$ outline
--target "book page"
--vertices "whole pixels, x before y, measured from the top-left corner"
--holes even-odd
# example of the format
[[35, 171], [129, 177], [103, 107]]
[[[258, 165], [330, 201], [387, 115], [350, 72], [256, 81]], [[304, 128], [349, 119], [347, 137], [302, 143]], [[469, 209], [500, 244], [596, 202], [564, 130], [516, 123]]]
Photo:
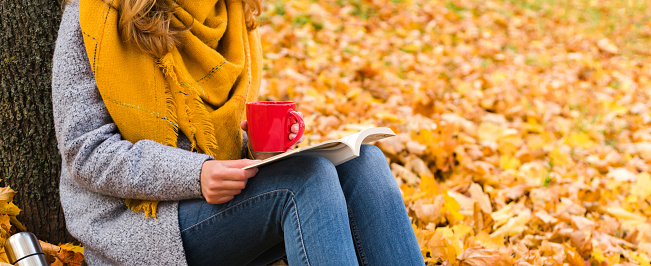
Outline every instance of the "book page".
[[340, 139], [340, 141], [347, 143], [349, 146], [353, 146], [356, 144], [357, 140], [362, 133], [364, 133], [364, 131], [363, 131], [345, 137]]
[[330, 154], [328, 159], [333, 158], [342, 154], [341, 151], [352, 153], [351, 148], [345, 143], [338, 140], [333, 140], [318, 144], [288, 151], [274, 156], [266, 159], [260, 162], [243, 168], [243, 169], [247, 169], [262, 166], [275, 161], [291, 157], [297, 154], [302, 154], [310, 152], [315, 153], [326, 153]]
[[333, 140], [306, 147], [288, 151], [266, 159], [256, 164], [251, 165], [242, 169], [247, 169], [260, 166], [279, 160], [300, 154], [321, 156], [330, 160], [334, 165], [338, 165], [351, 159], [359, 156], [359, 150], [362, 143], [369, 143], [388, 137], [395, 136], [395, 133], [391, 129], [384, 127], [377, 127], [364, 130], [337, 140]]
[[379, 134], [374, 134], [369, 136], [364, 139], [362, 143], [365, 144], [371, 143], [385, 138], [395, 136], [395, 134], [387, 134], [381, 133]]
[[354, 146], [355, 150], [355, 154], [359, 156], [360, 149], [362, 144], [366, 144], [370, 143], [389, 137], [395, 136], [395, 133], [391, 129], [384, 127], [379, 127], [377, 128], [373, 128], [365, 130], [359, 133], [360, 134], [357, 138]]

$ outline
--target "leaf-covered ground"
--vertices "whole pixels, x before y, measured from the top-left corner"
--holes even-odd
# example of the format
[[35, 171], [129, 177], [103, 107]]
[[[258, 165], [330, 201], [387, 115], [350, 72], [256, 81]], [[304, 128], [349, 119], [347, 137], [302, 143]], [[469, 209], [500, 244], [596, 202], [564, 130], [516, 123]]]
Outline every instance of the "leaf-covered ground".
[[[425, 260], [430, 265], [651, 265], [651, 4], [643, 0], [454, 0], [304, 0], [298, 1], [266, 0], [260, 30], [263, 42], [265, 69], [261, 100], [294, 100], [307, 121], [305, 145], [337, 138], [373, 126], [389, 126], [399, 135], [377, 144], [384, 151], [401, 189]], [[24, 226], [14, 217], [21, 211], [12, 202], [15, 192], [9, 188], [0, 188], [0, 243]], [[82, 247], [41, 243], [52, 265], [81, 265], [84, 256]], [[0, 266], [7, 262], [4, 248], [0, 248]]]
[[276, 1], [267, 2], [261, 26], [265, 64], [262, 100], [294, 100], [306, 117], [308, 139], [303, 145], [340, 137], [370, 126], [389, 126], [400, 135], [378, 144], [385, 153], [402, 191], [425, 259], [431, 265], [582, 265], [649, 264], [651, 252], [651, 3], [641, 0], [594, 1], [512, 0], [410, 0]]

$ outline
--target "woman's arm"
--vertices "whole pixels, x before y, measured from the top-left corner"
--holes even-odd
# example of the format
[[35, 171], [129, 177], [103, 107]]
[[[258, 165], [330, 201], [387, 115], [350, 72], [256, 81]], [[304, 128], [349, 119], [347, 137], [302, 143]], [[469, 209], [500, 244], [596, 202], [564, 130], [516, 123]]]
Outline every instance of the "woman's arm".
[[117, 197], [153, 200], [176, 200], [201, 197], [200, 176], [202, 165], [210, 156], [163, 145], [153, 141], [145, 140], [132, 143], [123, 139], [109, 114], [96, 86], [91, 68], [84, 48], [82, 35], [79, 24], [78, 3], [73, 1], [66, 8], [60, 28], [54, 58], [52, 88], [52, 95], [56, 134], [61, 155], [67, 169], [75, 180], [89, 189], [99, 193]]

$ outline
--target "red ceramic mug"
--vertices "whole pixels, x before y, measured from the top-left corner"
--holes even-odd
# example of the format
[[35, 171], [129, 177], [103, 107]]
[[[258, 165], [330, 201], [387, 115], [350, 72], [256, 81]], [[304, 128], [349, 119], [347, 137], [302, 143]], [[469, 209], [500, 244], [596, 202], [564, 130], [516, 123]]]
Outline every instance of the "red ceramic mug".
[[[283, 152], [287, 150], [297, 143], [303, 135], [305, 127], [304, 121], [296, 111], [296, 103], [288, 101], [268, 101], [264, 102], [251, 102], [246, 104], [246, 111], [248, 123], [248, 136], [252, 151], [261, 152]], [[290, 141], [288, 136], [291, 132], [291, 127], [294, 123], [298, 123], [299, 127], [299, 131], [294, 139]]]

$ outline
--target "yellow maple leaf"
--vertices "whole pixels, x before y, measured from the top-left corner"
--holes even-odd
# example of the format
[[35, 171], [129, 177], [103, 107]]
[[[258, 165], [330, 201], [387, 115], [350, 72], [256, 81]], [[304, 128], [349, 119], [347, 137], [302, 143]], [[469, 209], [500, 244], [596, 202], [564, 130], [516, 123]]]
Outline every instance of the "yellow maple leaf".
[[527, 124], [526, 122], [523, 126], [526, 131], [536, 133], [540, 133], [544, 131], [544, 130], [543, 126], [538, 123], [537, 119], [529, 117], [528, 119], [527, 117]]
[[620, 261], [621, 254], [615, 253], [615, 254], [608, 256], [606, 261], [607, 265], [614, 265], [619, 264], [621, 260]]
[[511, 169], [512, 170], [517, 170], [520, 166], [521, 164], [519, 159], [514, 157], [515, 156], [507, 155], [503, 155], [501, 156], [500, 157], [500, 168], [507, 170]]
[[62, 248], [70, 250], [74, 252], [75, 252], [79, 253], [84, 254], [84, 249], [82, 246], [71, 244], [73, 243], [66, 243], [64, 244], [63, 244], [58, 245]]
[[642, 266], [649, 266], [651, 262], [648, 256], [645, 255], [647, 254], [636, 254], [636, 252], [628, 252], [628, 256], [632, 258]]
[[455, 239], [456, 239], [460, 241], [462, 248], [463, 246], [463, 240], [474, 231], [472, 227], [465, 224], [457, 224], [452, 227], [452, 229], [454, 233]]
[[571, 160], [569, 154], [560, 151], [559, 147], [554, 147], [549, 156], [554, 165], [563, 166], [567, 166]]
[[8, 231], [10, 229], [11, 225], [10, 220], [10, 216], [5, 214], [0, 214], [0, 227], [3, 229]]
[[523, 142], [522, 138], [515, 129], [508, 129], [503, 131], [498, 140], [498, 149], [501, 154], [512, 155], [519, 149]]
[[650, 195], [651, 197], [651, 176], [648, 172], [644, 172], [637, 175], [637, 178], [631, 189], [631, 195], [636, 196], [638, 200], [642, 201], [649, 198]]
[[628, 229], [632, 231], [639, 225], [645, 222], [647, 218], [645, 216], [635, 213], [630, 212], [620, 207], [609, 207], [605, 209], [607, 213], [619, 219], [623, 226]]
[[440, 194], [440, 188], [437, 182], [434, 178], [433, 176], [422, 176], [420, 185], [419, 185], [421, 192], [430, 197], [434, 195], [436, 195]]
[[566, 144], [567, 144], [573, 147], [584, 148], [589, 148], [593, 146], [594, 144], [589, 135], [585, 133], [581, 132], [573, 132], [571, 133], [570, 133], [566, 140]]
[[514, 203], [511, 203], [497, 211], [491, 213], [491, 218], [495, 221], [494, 228], [496, 228], [508, 222], [516, 213], [514, 209]]
[[8, 202], [3, 200], [0, 200], [0, 214], [6, 214], [11, 216], [15, 216], [19, 214], [21, 210], [12, 202]]
[[599, 263], [601, 263], [606, 260], [605, 256], [604, 256], [603, 252], [600, 248], [596, 247], [594, 247], [592, 253], [591, 252], [591, 257]]
[[396, 115], [396, 114], [384, 111], [374, 114], [376, 118], [385, 120], [389, 122], [400, 123], [404, 123], [405, 121], [404, 119]]
[[17, 228], [18, 228], [19, 231], [27, 231], [27, 229], [21, 222], [17, 220], [16, 216], [9, 216], [10, 219], [10, 223]]
[[583, 259], [574, 248], [566, 245], [564, 250], [566, 257], [566, 261], [572, 266], [585, 266]]
[[[9, 264], [9, 260], [6, 254], [6, 252], [4, 246], [2, 247], [0, 247], [0, 266], [8, 266], [13, 264]], [[3, 241], [3, 244], [6, 240], [7, 239], [0, 239], [1, 240]]]
[[488, 232], [484, 231], [480, 231], [474, 238], [476, 240], [480, 242], [483, 247], [494, 249], [501, 248], [505, 246], [504, 241], [504, 237], [500, 236], [490, 236]]
[[446, 217], [451, 220], [450, 223], [453, 224], [457, 221], [463, 220], [464, 216], [459, 212], [461, 208], [459, 204], [454, 198], [450, 196], [446, 193], [444, 193], [444, 210], [447, 211], [448, 216]]
[[462, 253], [463, 249], [459, 240], [454, 237], [454, 232], [450, 228], [446, 227], [437, 227], [434, 236], [429, 240], [427, 246], [430, 248], [432, 257], [435, 258], [439, 258], [443, 260], [454, 261], [458, 255]]
[[513, 236], [518, 234], [522, 232], [527, 228], [527, 224], [531, 217], [531, 212], [529, 209], [525, 209], [523, 212], [519, 213], [517, 217], [513, 219], [511, 219], [504, 225], [489, 235], [492, 237], [505, 236]]
[[529, 149], [534, 150], [540, 149], [550, 145], [553, 141], [554, 140], [553, 135], [548, 132], [543, 132], [539, 134], [530, 134], [526, 136], [527, 142]]

